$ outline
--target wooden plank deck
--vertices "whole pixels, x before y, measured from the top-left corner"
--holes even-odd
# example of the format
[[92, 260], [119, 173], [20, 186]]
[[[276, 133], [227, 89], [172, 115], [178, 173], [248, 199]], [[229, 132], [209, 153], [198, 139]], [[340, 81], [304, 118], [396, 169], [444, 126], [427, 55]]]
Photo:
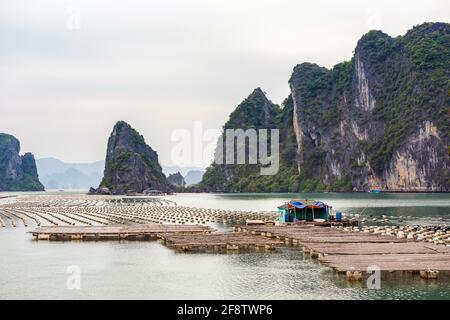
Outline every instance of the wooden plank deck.
[[307, 225], [299, 226], [257, 226], [235, 227], [236, 232], [226, 233], [213, 233], [214, 229], [206, 226], [188, 225], [135, 224], [131, 225], [83, 226], [62, 226], [40, 227], [30, 232], [39, 240], [43, 239], [54, 240], [150, 240], [161, 239], [167, 247], [180, 251], [207, 252], [245, 252], [253, 250], [273, 250], [277, 247], [284, 245], [290, 245], [297, 246], [313, 258], [318, 258], [321, 263], [339, 272], [347, 273], [347, 277], [360, 280], [361, 276], [355, 273], [364, 273], [368, 267], [377, 266], [382, 272], [406, 272], [419, 273], [422, 277], [435, 276], [439, 273], [450, 274], [450, 248], [446, 246], [370, 233], [352, 232], [345, 232], [335, 228], [311, 226]]
[[449, 248], [442, 246], [431, 245], [423, 243], [407, 242], [409, 243], [397, 243], [393, 246], [392, 243], [341, 243], [337, 244], [327, 243], [309, 243], [308, 248], [316, 252], [326, 255], [367, 255], [402, 254], [425, 254], [448, 253], [450, 252]]
[[383, 272], [409, 272], [419, 274], [425, 278], [430, 277], [436, 277], [439, 273], [450, 276], [450, 248], [444, 245], [438, 245], [406, 239], [400, 239], [393, 237], [370, 233], [352, 232], [346, 232], [333, 228], [327, 228], [307, 226], [250, 226], [246, 227], [236, 227], [235, 231], [246, 234], [259, 235], [271, 238], [276, 238], [292, 245], [299, 245], [305, 253], [310, 254], [312, 258], [318, 258], [320, 262], [340, 273], [346, 273], [349, 279], [362, 280], [359, 273], [355, 278], [355, 272], [364, 273], [368, 267], [376, 266]]
[[283, 245], [283, 242], [275, 239], [271, 239], [258, 236], [240, 233], [223, 233], [225, 234], [180, 235], [166, 234], [160, 235], [166, 245], [170, 248], [180, 251], [200, 251], [204, 252], [213, 251], [223, 252], [236, 251], [263, 250], [274, 250], [278, 246]]
[[295, 240], [299, 243], [350, 243], [401, 243], [410, 242], [410, 240], [404, 239], [399, 239], [392, 237], [383, 237], [375, 234], [354, 232], [343, 232], [337, 229], [325, 227], [303, 226], [254, 226], [248, 227], [240, 227], [236, 229], [242, 232], [285, 240]]
[[365, 272], [369, 266], [377, 266], [382, 271], [390, 272], [397, 271], [415, 272], [418, 273], [423, 270], [432, 270], [446, 273], [450, 272], [450, 254], [381, 254], [379, 255], [329, 255], [319, 258], [319, 261], [339, 272], [346, 272], [350, 270]]
[[55, 241], [74, 240], [119, 240], [123, 239], [132, 240], [142, 240], [155, 239], [160, 234], [194, 234], [198, 233], [203, 234], [212, 232], [215, 230], [207, 226], [189, 225], [172, 225], [150, 224], [134, 224], [132, 225], [118, 225], [96, 226], [57, 226], [41, 227], [29, 232], [38, 240], [51, 240]]

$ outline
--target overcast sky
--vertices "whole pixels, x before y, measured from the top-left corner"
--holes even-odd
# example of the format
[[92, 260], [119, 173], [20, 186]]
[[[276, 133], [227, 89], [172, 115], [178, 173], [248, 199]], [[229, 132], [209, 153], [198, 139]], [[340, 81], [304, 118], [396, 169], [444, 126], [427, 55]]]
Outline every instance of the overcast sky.
[[260, 0], [128, 0], [124, 1], [104, 0], [0, 0], [0, 131], [15, 135], [22, 142], [22, 152], [31, 151], [38, 157], [55, 157], [64, 161], [81, 162], [96, 161], [105, 157], [107, 139], [116, 120], [125, 120], [138, 130], [158, 153], [163, 164], [171, 164], [172, 132], [179, 128], [192, 129], [194, 121], [201, 121], [205, 128], [220, 128], [234, 108], [256, 87], [261, 87], [273, 102], [280, 104], [289, 93], [287, 81], [295, 64], [312, 61], [327, 68], [351, 58], [357, 40], [370, 29], [380, 29], [392, 36], [402, 35], [414, 25], [429, 21], [449, 22], [450, 4], [448, 0], [373, 1], [355, 0], [340, 1]]

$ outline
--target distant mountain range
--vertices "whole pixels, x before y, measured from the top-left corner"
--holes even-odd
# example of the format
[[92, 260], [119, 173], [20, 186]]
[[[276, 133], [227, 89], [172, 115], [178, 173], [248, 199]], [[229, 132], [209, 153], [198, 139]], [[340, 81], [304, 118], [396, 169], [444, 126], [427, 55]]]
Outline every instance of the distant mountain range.
[[90, 163], [66, 163], [60, 160], [53, 158], [43, 158], [37, 160], [37, 166], [40, 180], [44, 185], [46, 189], [87, 189], [92, 186], [98, 186], [102, 178], [105, 164], [103, 160]]
[[[103, 176], [106, 161], [102, 160], [90, 163], [67, 163], [55, 158], [43, 158], [36, 161], [40, 180], [47, 190], [58, 189], [88, 189], [91, 187], [97, 187], [100, 183]], [[166, 176], [179, 172], [182, 174], [186, 182], [187, 186], [200, 182], [203, 176], [204, 172], [201, 168], [195, 167], [163, 166], [163, 171]]]
[[166, 176], [180, 172], [182, 176], [183, 176], [186, 183], [186, 186], [190, 186], [199, 183], [202, 179], [205, 172], [204, 168], [191, 166], [186, 167], [174, 166], [163, 166], [163, 172], [164, 172]]
[[186, 183], [186, 186], [189, 186], [200, 183], [202, 179], [204, 174], [205, 174], [205, 170], [190, 170], [184, 175], [184, 179]]

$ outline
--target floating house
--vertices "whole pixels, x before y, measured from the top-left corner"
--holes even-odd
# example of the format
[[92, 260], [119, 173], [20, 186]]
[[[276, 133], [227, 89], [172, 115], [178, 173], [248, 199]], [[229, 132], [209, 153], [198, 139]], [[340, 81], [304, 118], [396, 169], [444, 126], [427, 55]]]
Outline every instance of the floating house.
[[293, 222], [293, 223], [301, 221], [311, 221], [311, 222], [320, 220], [323, 221], [328, 221], [330, 216], [332, 212], [332, 207], [327, 205], [321, 201], [311, 200], [292, 200], [284, 205], [277, 207], [280, 214], [280, 221], [285, 222]]
[[371, 193], [380, 193], [382, 192], [382, 188], [379, 186], [372, 186], [369, 191]]

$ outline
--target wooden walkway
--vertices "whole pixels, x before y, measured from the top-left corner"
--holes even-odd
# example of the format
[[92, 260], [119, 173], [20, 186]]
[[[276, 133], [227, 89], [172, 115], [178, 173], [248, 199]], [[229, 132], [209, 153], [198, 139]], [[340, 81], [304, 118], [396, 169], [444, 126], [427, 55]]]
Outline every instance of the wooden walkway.
[[160, 235], [160, 237], [168, 247], [179, 251], [188, 252], [194, 251], [199, 252], [228, 252], [232, 251], [236, 252], [240, 252], [264, 250], [273, 250], [278, 246], [284, 245], [282, 241], [276, 240], [253, 235], [238, 233], [223, 233], [225, 234], [180, 235], [166, 234]]
[[394, 272], [410, 272], [419, 274], [423, 277], [434, 277], [438, 274], [450, 276], [450, 247], [411, 240], [360, 232], [345, 232], [337, 229], [308, 226], [252, 226], [250, 227], [235, 227], [235, 231], [246, 234], [259, 235], [273, 239], [277, 239], [287, 244], [301, 247], [304, 252], [313, 258], [317, 258], [322, 263], [341, 273], [346, 273], [352, 276], [356, 273], [363, 274], [371, 267], [376, 266], [380, 271], [389, 273]]
[[215, 230], [207, 226], [189, 225], [172, 225], [150, 224], [135, 224], [133, 225], [119, 225], [97, 226], [58, 226], [40, 227], [31, 232], [36, 240], [66, 241], [75, 240], [153, 240], [157, 238], [159, 234], [208, 234]]

